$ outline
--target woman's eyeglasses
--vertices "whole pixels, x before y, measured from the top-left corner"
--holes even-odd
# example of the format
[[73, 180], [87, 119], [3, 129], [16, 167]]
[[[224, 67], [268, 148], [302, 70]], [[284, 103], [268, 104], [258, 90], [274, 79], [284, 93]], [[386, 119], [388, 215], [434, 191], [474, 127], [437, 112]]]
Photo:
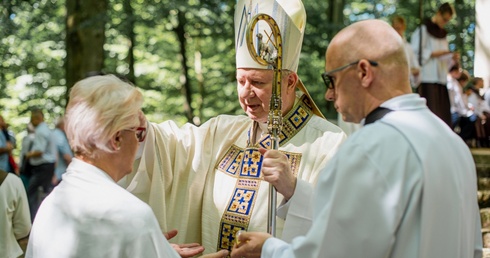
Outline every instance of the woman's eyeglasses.
[[135, 132], [136, 137], [139, 142], [143, 142], [146, 136], [146, 128], [144, 127], [135, 127], [137, 128], [123, 129], [126, 131], [131, 131]]

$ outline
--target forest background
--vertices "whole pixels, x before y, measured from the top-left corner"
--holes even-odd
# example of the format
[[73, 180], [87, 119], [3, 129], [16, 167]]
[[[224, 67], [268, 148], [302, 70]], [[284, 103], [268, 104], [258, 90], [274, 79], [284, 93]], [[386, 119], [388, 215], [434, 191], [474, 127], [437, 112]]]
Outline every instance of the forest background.
[[[240, 107], [236, 92], [233, 14], [236, 1], [198, 0], [179, 1], [173, 0], [1, 0], [0, 5], [0, 101], [1, 113], [19, 140], [25, 135], [25, 129], [30, 117], [29, 111], [36, 106], [45, 109], [46, 122], [53, 127], [54, 120], [63, 115], [69, 91], [75, 82], [92, 73], [102, 72], [123, 74], [136, 84], [145, 96], [144, 111], [150, 121], [159, 122], [171, 119], [180, 124], [190, 122], [198, 125], [219, 114], [244, 114]], [[356, 21], [373, 18], [388, 20], [395, 14], [405, 17], [407, 21], [407, 39], [420, 22], [421, 13], [426, 17], [431, 17], [443, 1], [395, 0], [303, 0], [307, 14], [307, 24], [298, 73], [315, 100], [329, 120], [336, 121], [337, 115], [331, 104], [323, 99], [325, 89], [320, 75], [324, 69], [324, 54], [330, 40], [339, 30]], [[456, 7], [457, 16], [448, 25], [450, 49], [460, 51], [462, 66], [472, 73], [474, 62], [475, 36], [475, 1], [455, 0], [450, 2]]]

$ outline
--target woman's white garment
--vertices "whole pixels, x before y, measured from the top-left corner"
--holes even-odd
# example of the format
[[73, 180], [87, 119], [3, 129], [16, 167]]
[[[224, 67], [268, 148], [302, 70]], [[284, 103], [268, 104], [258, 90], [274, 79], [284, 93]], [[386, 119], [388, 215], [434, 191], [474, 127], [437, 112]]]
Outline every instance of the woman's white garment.
[[26, 257], [105, 257], [121, 258], [148, 257], [179, 257], [162, 234], [151, 208], [146, 204], [118, 185], [103, 171], [94, 166], [75, 158], [69, 165], [61, 183], [46, 197], [39, 209], [34, 222], [29, 240]]

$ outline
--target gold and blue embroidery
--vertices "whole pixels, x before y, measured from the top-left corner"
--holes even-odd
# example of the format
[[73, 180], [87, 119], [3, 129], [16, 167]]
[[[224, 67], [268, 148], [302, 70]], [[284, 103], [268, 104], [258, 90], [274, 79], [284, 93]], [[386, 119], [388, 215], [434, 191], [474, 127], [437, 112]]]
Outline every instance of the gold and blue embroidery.
[[[231, 250], [235, 240], [236, 233], [240, 230], [247, 230], [253, 211], [253, 209], [262, 180], [261, 171], [262, 161], [263, 157], [258, 150], [259, 147], [271, 149], [271, 139], [270, 135], [264, 135], [255, 145], [248, 142], [249, 147], [245, 148], [241, 148], [235, 145], [231, 146], [217, 164], [216, 168], [220, 171], [230, 176], [237, 178], [236, 184], [233, 193], [223, 214], [220, 223], [217, 250], [226, 249]], [[280, 136], [280, 146], [282, 146], [295, 136], [306, 124], [313, 115], [308, 98], [303, 95], [296, 105], [283, 119], [283, 125]], [[282, 151], [288, 158], [293, 174], [297, 176], [301, 158], [301, 153], [294, 153]], [[250, 139], [251, 132], [249, 130], [248, 135]]]
[[262, 160], [263, 158], [258, 149], [257, 149], [248, 148], [243, 151], [244, 153], [243, 159], [241, 165], [242, 163], [242, 166], [240, 170], [240, 174], [239, 174], [241, 178], [245, 178], [249, 177], [254, 178], [259, 178], [260, 176], [260, 169], [262, 164]]

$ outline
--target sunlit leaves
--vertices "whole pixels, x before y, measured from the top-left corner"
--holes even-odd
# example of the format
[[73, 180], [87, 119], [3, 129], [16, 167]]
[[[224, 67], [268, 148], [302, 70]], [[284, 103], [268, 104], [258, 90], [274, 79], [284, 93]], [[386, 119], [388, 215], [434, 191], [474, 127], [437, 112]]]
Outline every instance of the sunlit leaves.
[[[153, 122], [174, 119], [180, 124], [186, 122], [183, 107], [185, 100], [181, 90], [182, 86], [181, 77], [183, 73], [181, 50], [175, 29], [179, 24], [177, 17], [178, 12], [185, 14], [186, 22], [184, 29], [187, 65], [192, 95], [192, 106], [195, 110], [194, 116], [203, 122], [220, 113], [244, 114], [237, 102], [235, 75], [234, 36], [233, 16], [236, 0], [196, 0], [186, 1], [164, 0], [130, 0], [133, 13], [128, 13], [121, 0], [109, 0], [108, 19], [105, 32], [106, 40], [104, 48], [104, 71], [127, 74], [129, 69], [129, 49], [131, 43], [127, 35], [130, 30], [135, 34], [134, 52], [136, 84], [143, 90], [145, 97], [144, 111]], [[8, 0], [1, 2], [9, 8], [0, 11], [0, 103], [6, 117], [13, 121], [25, 121], [26, 112], [32, 106], [43, 106], [50, 111], [50, 118], [62, 114], [65, 101], [62, 96], [66, 91], [64, 65], [66, 54], [65, 37], [66, 1], [46, 0]], [[380, 18], [388, 21], [391, 15], [399, 14], [407, 18], [407, 33], [413, 32], [419, 21], [419, 0], [398, 1], [394, 0], [331, 0], [325, 1], [303, 0], [307, 13], [307, 24], [298, 73], [318, 104], [326, 113], [325, 90], [319, 75], [323, 69], [325, 49], [336, 32], [352, 22], [369, 18]], [[451, 48], [461, 51], [464, 67], [471, 71], [474, 52], [474, 1], [464, 1], [464, 5], [458, 6], [458, 16], [449, 25]], [[424, 1], [425, 16], [431, 15], [442, 1]], [[12, 123], [14, 129], [22, 131], [25, 126], [21, 123]], [[335, 118], [334, 110], [328, 118]]]

